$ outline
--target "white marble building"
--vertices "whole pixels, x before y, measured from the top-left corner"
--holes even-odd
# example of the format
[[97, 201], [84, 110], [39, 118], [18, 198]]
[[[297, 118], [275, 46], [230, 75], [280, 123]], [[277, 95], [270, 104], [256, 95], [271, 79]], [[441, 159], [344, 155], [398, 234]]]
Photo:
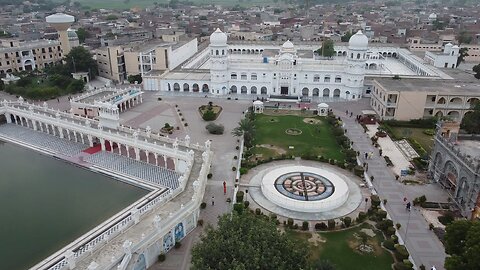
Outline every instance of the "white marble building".
[[[210, 37], [210, 44], [208, 53], [205, 57], [202, 65], [194, 65], [199, 69], [188, 68], [188, 62], [183, 70], [176, 70], [160, 76], [160, 82], [155, 89], [147, 87], [145, 90], [193, 92], [200, 92], [218, 95], [241, 94], [298, 97], [324, 97], [341, 98], [351, 100], [359, 99], [363, 91], [368, 45], [368, 38], [360, 31], [351, 38], [346, 53], [347, 57], [328, 59], [322, 59], [313, 55], [313, 50], [298, 50], [290, 40], [277, 49], [257, 49], [248, 54], [237, 54], [233, 47], [227, 44], [227, 35], [218, 29]], [[146, 80], [155, 79], [146, 76]], [[144, 85], [155, 85], [146, 83]]]

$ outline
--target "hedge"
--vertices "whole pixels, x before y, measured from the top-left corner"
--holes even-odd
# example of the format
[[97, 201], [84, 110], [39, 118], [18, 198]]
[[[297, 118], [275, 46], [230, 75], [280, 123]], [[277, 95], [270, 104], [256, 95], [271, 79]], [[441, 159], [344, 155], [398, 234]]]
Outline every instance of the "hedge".
[[434, 129], [437, 122], [437, 118], [433, 117], [429, 118], [427, 118], [413, 119], [409, 121], [388, 120], [386, 120], [382, 121], [383, 124], [386, 124], [390, 126], [399, 127], [421, 128], [425, 128]]

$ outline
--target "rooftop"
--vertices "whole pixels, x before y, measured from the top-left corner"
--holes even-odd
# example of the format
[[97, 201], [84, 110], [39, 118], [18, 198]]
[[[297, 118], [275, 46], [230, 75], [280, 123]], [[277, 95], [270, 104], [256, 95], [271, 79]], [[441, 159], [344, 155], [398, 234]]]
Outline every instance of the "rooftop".
[[376, 78], [375, 81], [390, 91], [404, 91], [435, 92], [447, 94], [452, 94], [479, 95], [480, 82], [460, 82], [456, 81], [448, 80], [418, 79], [403, 79], [395, 80], [391, 78]]

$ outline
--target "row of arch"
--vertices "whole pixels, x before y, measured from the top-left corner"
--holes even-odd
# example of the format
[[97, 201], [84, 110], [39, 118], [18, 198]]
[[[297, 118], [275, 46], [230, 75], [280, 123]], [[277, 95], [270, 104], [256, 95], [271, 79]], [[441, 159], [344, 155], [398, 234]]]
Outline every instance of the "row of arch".
[[[316, 97], [320, 96], [320, 94], [324, 97], [330, 97], [339, 98], [341, 93], [341, 89], [335, 89], [332, 91], [328, 88], [323, 89], [321, 93], [320, 89], [318, 88], [313, 88], [312, 90], [308, 89], [310, 88], [304, 87], [301, 92], [302, 97], [303, 96], [312, 96]], [[236, 85], [232, 85], [230, 88], [230, 93], [235, 94], [259, 94], [264, 95], [268, 94], [268, 92], [267, 87], [263, 86], [260, 89], [260, 91], [257, 90], [259, 89], [255, 86], [251, 86], [250, 89], [246, 86], [241, 86], [239, 89]], [[347, 90], [346, 95], [350, 94], [349, 90], [348, 92]]]
[[[444, 161], [443, 153], [437, 152], [434, 159], [433, 164], [433, 169], [441, 178], [437, 180], [443, 181], [445, 185], [446, 184], [451, 185], [450, 189], [457, 202], [465, 206], [466, 202], [472, 198], [463, 198], [470, 194], [475, 194], [469, 192], [472, 187], [468, 182], [467, 177], [463, 176], [459, 179], [460, 175], [456, 165], [450, 160]], [[446, 180], [449, 183], [445, 183]]]
[[229, 53], [234, 54], [262, 54], [264, 50], [265, 49], [242, 49], [232, 48], [234, 49], [229, 49]]
[[175, 170], [178, 160], [164, 155], [155, 153], [150, 151], [125, 144], [121, 144], [116, 142], [111, 142], [103, 138], [98, 138], [91, 135], [57, 126], [56, 125], [30, 119], [21, 116], [10, 114], [8, 117], [7, 121], [12, 123], [46, 133], [60, 138], [78, 143], [84, 144], [86, 148], [101, 145], [102, 150], [121, 155], [161, 167], [172, 170]]
[[189, 92], [199, 92], [208, 93], [210, 90], [208, 84], [203, 84], [201, 88], [201, 90], [199, 84], [195, 83], [190, 86], [188, 83], [184, 83], [181, 88], [180, 83], [173, 83], [173, 86], [171, 83], [167, 83], [167, 90], [169, 91], [173, 91], [180, 92], [178, 91]]
[[[453, 97], [455, 98], [451, 98], [449, 101], [450, 104], [463, 104], [464, 102], [464, 100], [462, 98], [458, 97]], [[470, 98], [466, 100], [468, 104], [473, 105], [480, 101], [478, 98]], [[444, 97], [440, 97], [437, 103], [438, 104], [445, 104], [447, 103], [447, 99]]]

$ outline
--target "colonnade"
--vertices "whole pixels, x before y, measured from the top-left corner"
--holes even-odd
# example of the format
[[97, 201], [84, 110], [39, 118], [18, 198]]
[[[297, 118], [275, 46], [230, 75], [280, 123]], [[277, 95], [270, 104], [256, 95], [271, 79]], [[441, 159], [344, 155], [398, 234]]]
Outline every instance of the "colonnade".
[[117, 108], [118, 107], [120, 112], [123, 112], [139, 104], [143, 103], [143, 99], [142, 95], [139, 95], [134, 97], [121, 102], [122, 103], [117, 104]]
[[[110, 129], [108, 132], [99, 125], [98, 128], [104, 136], [92, 135], [87, 128], [84, 132], [79, 131], [78, 128], [66, 128], [56, 124], [52, 121], [52, 117], [45, 116], [45, 121], [41, 121], [37, 119], [31, 118], [24, 115], [8, 112], [5, 114], [7, 122], [30, 128], [36, 131], [40, 131], [63, 139], [86, 145], [88, 147], [94, 147], [99, 145], [101, 150], [121, 155], [140, 161], [174, 170], [180, 173], [184, 173], [183, 168], [181, 172], [179, 169], [180, 158], [170, 156], [167, 154], [156, 151], [152, 148], [142, 148], [135, 144], [139, 141], [138, 132], [134, 132], [133, 139], [129, 140], [132, 143], [126, 143], [126, 140], [116, 141], [113, 136], [108, 135], [114, 135]], [[173, 146], [172, 153], [178, 153], [178, 143], [173, 142]], [[89, 128], [93, 128], [89, 119], [84, 125]], [[151, 146], [156, 146], [158, 142], [153, 142]], [[187, 167], [190, 162], [185, 160]], [[60, 120], [58, 115], [54, 120]], [[140, 142], [146, 142], [146, 138], [144, 140]]]

